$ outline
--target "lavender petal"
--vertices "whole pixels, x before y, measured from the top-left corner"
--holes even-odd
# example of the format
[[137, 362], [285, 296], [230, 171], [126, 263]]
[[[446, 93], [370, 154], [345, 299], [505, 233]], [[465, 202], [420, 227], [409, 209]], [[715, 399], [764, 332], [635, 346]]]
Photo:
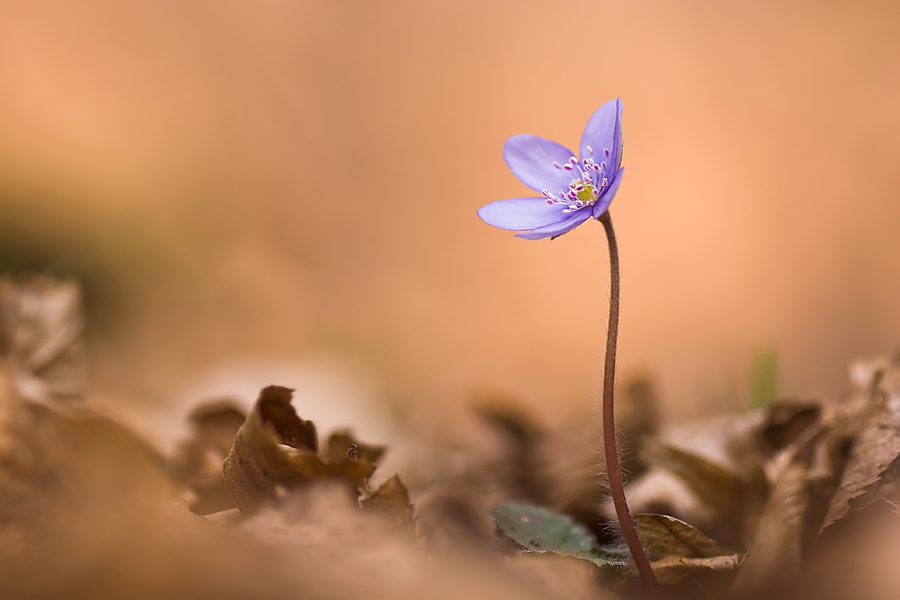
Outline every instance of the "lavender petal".
[[566, 218], [567, 214], [562, 212], [567, 206], [563, 204], [548, 204], [544, 197], [528, 197], [501, 200], [489, 203], [478, 210], [478, 216], [487, 223], [502, 229], [520, 231], [533, 229], [559, 222]]
[[542, 227], [536, 228], [529, 232], [516, 234], [516, 236], [527, 240], [537, 240], [549, 237], [555, 237], [561, 235], [570, 231], [591, 217], [591, 208], [585, 208], [569, 214], [565, 220]]
[[609, 206], [619, 187], [624, 173], [624, 167], [619, 168], [612, 182], [595, 202], [593, 209], [593, 218], [599, 218], [603, 213], [607, 211]]
[[[613, 173], [619, 168], [622, 154], [622, 119], [623, 107], [620, 97], [606, 103], [596, 110], [589, 120], [582, 135], [580, 149], [582, 158], [592, 157], [597, 163], [605, 162], [607, 166], [606, 173]], [[604, 155], [604, 149], [608, 149], [610, 153], [609, 157]], [[588, 150], [589, 145], [594, 152], [592, 153]]]
[[527, 186], [537, 191], [548, 190], [553, 193], [566, 189], [578, 172], [555, 168], [554, 163], [563, 165], [575, 154], [558, 143], [532, 135], [523, 134], [510, 137], [503, 146], [503, 157], [513, 174]]

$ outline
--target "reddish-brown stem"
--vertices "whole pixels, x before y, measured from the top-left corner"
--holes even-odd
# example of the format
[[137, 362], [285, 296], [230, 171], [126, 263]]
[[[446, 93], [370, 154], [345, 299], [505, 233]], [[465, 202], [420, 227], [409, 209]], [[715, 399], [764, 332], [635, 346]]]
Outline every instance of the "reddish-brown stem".
[[619, 311], [620, 282], [619, 259], [616, 239], [609, 211], [597, 218], [604, 226], [609, 248], [611, 281], [610, 303], [604, 372], [602, 416], [604, 448], [611, 494], [622, 532], [633, 559], [649, 591], [658, 596], [659, 586], [649, 561], [637, 534], [631, 514], [626, 501], [616, 439], [616, 430], [614, 418], [614, 391]]

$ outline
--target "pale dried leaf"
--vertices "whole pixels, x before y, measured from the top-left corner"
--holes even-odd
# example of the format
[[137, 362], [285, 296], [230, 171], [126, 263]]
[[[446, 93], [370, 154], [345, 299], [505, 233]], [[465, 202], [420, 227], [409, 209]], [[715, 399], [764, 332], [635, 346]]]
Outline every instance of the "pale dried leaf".
[[0, 277], [0, 358], [7, 363], [16, 395], [23, 400], [44, 405], [59, 411], [70, 412], [81, 408], [86, 382], [84, 352], [81, 337], [84, 322], [81, 311], [79, 285], [73, 281], [62, 281], [43, 276], [34, 275], [15, 279], [8, 277]]

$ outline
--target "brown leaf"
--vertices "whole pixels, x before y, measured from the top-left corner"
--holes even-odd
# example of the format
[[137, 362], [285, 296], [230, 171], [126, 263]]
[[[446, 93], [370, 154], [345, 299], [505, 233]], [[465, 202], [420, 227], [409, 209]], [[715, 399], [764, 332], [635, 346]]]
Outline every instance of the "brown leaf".
[[716, 542], [689, 524], [668, 515], [648, 514], [636, 514], [633, 518], [639, 537], [645, 548], [650, 554], [660, 557], [674, 556], [686, 558], [707, 558], [726, 555], [733, 553], [724, 549]]
[[354, 488], [365, 488], [369, 477], [374, 473], [375, 465], [364, 455], [352, 458], [347, 456], [334, 460], [319, 455], [315, 427], [311, 422], [300, 420], [291, 404], [292, 390], [278, 386], [263, 388], [259, 399], [236, 435], [234, 444], [223, 466], [224, 484], [243, 514], [257, 513], [263, 503], [276, 498], [279, 492], [325, 479], [341, 480]]
[[889, 364], [879, 369], [874, 369], [868, 385], [857, 393], [865, 403], [863, 425], [853, 441], [840, 483], [832, 499], [820, 531], [843, 518], [857, 501], [864, 503], [876, 499], [871, 497], [862, 498], [872, 487], [881, 482], [883, 477], [891, 466], [900, 456], [900, 367]]
[[810, 505], [810, 493], [808, 477], [808, 465], [805, 459], [790, 448], [778, 454], [769, 466], [771, 479], [770, 494], [762, 514], [754, 543], [745, 560], [735, 583], [735, 592], [742, 594], [755, 593], [796, 576], [800, 569], [805, 519]]
[[678, 588], [692, 598], [705, 596], [709, 597], [710, 593], [723, 591], [732, 583], [740, 565], [740, 557], [736, 554], [704, 558], [691, 558], [671, 556], [652, 563], [653, 570], [660, 584], [669, 588]]
[[62, 281], [39, 275], [16, 278], [0, 277], [0, 359], [7, 361], [16, 395], [23, 400], [47, 406], [57, 411], [70, 412], [81, 408], [86, 382], [84, 352], [81, 337], [83, 322], [80, 304], [80, 288], [74, 281]]
[[384, 517], [396, 527], [415, 533], [415, 524], [413, 508], [410, 502], [407, 488], [402, 482], [398, 475], [394, 475], [380, 486], [371, 494], [360, 502], [361, 508], [365, 511]]

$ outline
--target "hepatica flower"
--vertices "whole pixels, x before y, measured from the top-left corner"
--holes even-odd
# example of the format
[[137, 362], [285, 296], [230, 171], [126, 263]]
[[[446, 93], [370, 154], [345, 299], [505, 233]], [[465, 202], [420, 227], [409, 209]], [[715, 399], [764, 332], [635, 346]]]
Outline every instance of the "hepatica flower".
[[621, 122], [623, 109], [621, 99], [615, 99], [601, 106], [590, 118], [581, 137], [579, 157], [561, 144], [533, 135], [517, 135], [507, 139], [503, 149], [504, 159], [514, 175], [526, 185], [542, 195], [535, 197], [514, 198], [496, 201], [483, 206], [477, 213], [485, 222], [498, 228], [522, 232], [517, 237], [533, 240], [549, 237], [553, 239], [570, 231], [590, 218], [598, 218], [606, 212], [621, 182], [624, 170], [621, 166], [623, 144]]

